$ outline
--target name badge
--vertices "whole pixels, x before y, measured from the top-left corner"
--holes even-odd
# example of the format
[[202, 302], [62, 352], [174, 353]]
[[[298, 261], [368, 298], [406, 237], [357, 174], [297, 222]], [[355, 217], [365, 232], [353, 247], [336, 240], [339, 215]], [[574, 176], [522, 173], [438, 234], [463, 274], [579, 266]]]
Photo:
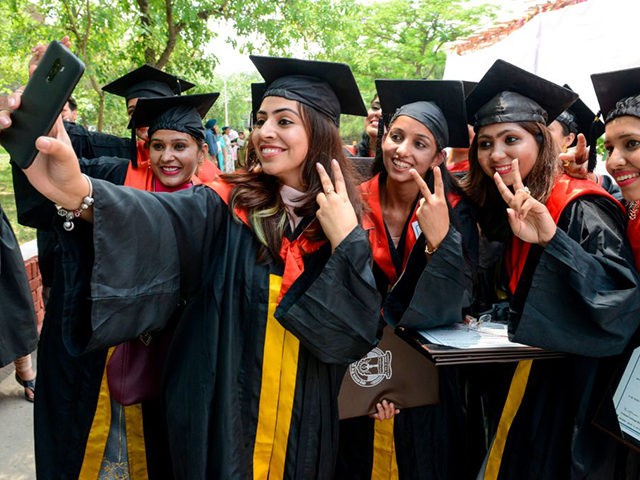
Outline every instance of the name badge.
[[418, 221], [417, 220], [413, 222], [412, 222], [411, 226], [414, 232], [416, 239], [420, 236], [422, 232]]

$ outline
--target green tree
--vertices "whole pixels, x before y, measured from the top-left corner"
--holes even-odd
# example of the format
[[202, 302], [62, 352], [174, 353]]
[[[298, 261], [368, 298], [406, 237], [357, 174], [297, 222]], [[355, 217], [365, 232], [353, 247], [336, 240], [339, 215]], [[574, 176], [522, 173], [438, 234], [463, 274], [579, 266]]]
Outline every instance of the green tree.
[[[348, 21], [331, 36], [326, 38], [326, 43], [319, 58], [348, 63], [352, 68], [367, 103], [375, 94], [374, 79], [379, 78], [418, 79], [442, 79], [446, 59], [445, 46], [449, 43], [469, 35], [476, 30], [479, 24], [485, 24], [494, 17], [494, 7], [486, 5], [471, 6], [469, 0], [387, 0], [368, 4], [358, 4], [356, 12], [347, 17]], [[344, 140], [358, 140], [363, 125], [359, 119], [345, 118], [341, 130]]]

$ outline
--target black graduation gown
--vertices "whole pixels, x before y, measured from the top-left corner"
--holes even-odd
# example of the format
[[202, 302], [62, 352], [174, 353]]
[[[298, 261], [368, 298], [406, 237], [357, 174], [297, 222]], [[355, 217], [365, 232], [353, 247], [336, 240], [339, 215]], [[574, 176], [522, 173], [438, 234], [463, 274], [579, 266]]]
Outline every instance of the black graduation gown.
[[[566, 358], [519, 363], [507, 401], [489, 459], [497, 475], [486, 474], [485, 478], [516, 479], [582, 479], [587, 478], [608, 479], [623, 478], [623, 452], [618, 444], [592, 424], [595, 410], [601, 401], [609, 378], [609, 361], [622, 352], [640, 322], [640, 296], [637, 289], [638, 279], [633, 267], [633, 258], [624, 233], [624, 219], [618, 207], [610, 200], [597, 196], [584, 196], [570, 203], [560, 216], [557, 233], [545, 248], [532, 247], [515, 296], [511, 301], [510, 329], [514, 341], [568, 353]], [[507, 429], [507, 410], [521, 400], [511, 427]], [[496, 438], [506, 438], [502, 455], [496, 448]], [[613, 409], [611, 398], [605, 398], [604, 408]], [[520, 398], [517, 394], [517, 384], [525, 389]]]
[[[389, 325], [414, 329], [429, 328], [461, 321], [463, 308], [470, 303], [471, 280], [462, 245], [463, 239], [457, 228], [469, 234], [477, 230], [468, 226], [467, 204], [463, 201], [456, 206], [452, 226], [436, 252], [428, 261], [425, 255], [425, 239], [423, 234], [415, 240], [403, 269], [402, 253], [392, 251], [391, 239], [387, 239], [387, 249], [374, 248], [374, 271], [379, 291], [384, 295], [383, 307], [384, 319]], [[424, 480], [460, 478], [467, 466], [465, 430], [460, 372], [458, 368], [440, 368], [439, 373], [441, 402], [435, 405], [403, 409], [400, 414], [394, 417], [393, 436], [399, 478], [403, 480]], [[359, 417], [341, 421], [339, 462], [336, 479], [370, 480], [379, 472], [373, 471], [376, 421], [367, 417]], [[372, 230], [380, 229], [384, 232], [370, 232], [370, 241], [377, 244], [381, 235], [389, 237], [383, 222], [378, 189], [370, 184], [379, 180], [375, 176], [370, 182], [361, 187], [371, 215], [377, 217], [372, 223]], [[405, 245], [405, 239], [412, 227], [410, 215], [398, 245]], [[392, 286], [388, 277], [391, 261], [399, 278]]]
[[36, 320], [32, 296], [29, 286], [20, 247], [4, 212], [0, 206], [0, 349], [0, 368], [15, 360], [34, 351], [37, 343]]
[[[62, 319], [65, 312], [73, 311], [87, 294], [88, 284], [91, 272], [91, 229], [85, 222], [75, 221], [76, 229], [85, 236], [86, 240], [65, 251], [64, 260], [58, 251], [55, 256], [54, 278], [38, 345], [38, 392], [34, 407], [34, 429], [36, 472], [39, 479], [61, 478], [77, 479], [82, 465], [85, 448], [95, 411], [107, 352], [106, 348], [78, 356], [71, 355], [64, 344], [62, 329]], [[58, 237], [62, 242], [69, 238], [61, 227], [61, 219], [56, 213], [54, 205], [40, 194], [30, 185], [23, 172], [14, 166], [13, 173], [18, 219], [21, 224], [53, 232], [55, 228], [63, 232]], [[81, 168], [85, 173], [117, 183], [123, 183], [126, 175], [128, 161], [117, 158], [101, 158], [92, 160], [81, 160]]]
[[[165, 394], [171, 451], [175, 477], [186, 479], [223, 478], [252, 478], [270, 471], [270, 478], [327, 479], [333, 475], [337, 443], [337, 394], [346, 365], [362, 357], [377, 341], [380, 303], [370, 266], [371, 259], [365, 232], [357, 226], [330, 256], [328, 245], [305, 258], [304, 270], [278, 304], [277, 299], [283, 277], [279, 264], [256, 264], [257, 241], [248, 227], [234, 219], [224, 201], [207, 186], [170, 194], [151, 194], [94, 181], [94, 208], [93, 243], [95, 254], [91, 283], [91, 300], [82, 307], [91, 310], [91, 325], [81, 316], [68, 316], [63, 327], [74, 351], [101, 349], [148, 331], [162, 329], [178, 306], [184, 306], [167, 359]], [[73, 231], [67, 238], [83, 240]]]
[[119, 137], [101, 132], [95, 132], [89, 131], [84, 127], [73, 122], [64, 121], [65, 129], [71, 141], [72, 146], [78, 158], [82, 158], [91, 159], [99, 157], [109, 157], [130, 158], [133, 152], [132, 147], [133, 143], [131, 138], [127, 138]]

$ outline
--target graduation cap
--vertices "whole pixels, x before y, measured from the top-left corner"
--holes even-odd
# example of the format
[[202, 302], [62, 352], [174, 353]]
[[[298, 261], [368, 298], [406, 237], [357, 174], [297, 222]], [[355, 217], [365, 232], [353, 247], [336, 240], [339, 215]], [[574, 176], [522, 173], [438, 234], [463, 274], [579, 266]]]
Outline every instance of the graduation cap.
[[598, 101], [606, 123], [618, 117], [627, 115], [640, 117], [640, 67], [597, 74], [592, 74], [591, 78]]
[[190, 134], [196, 138], [205, 139], [205, 133], [202, 120], [218, 97], [219, 93], [204, 94], [153, 98], [140, 98], [133, 113], [129, 126], [130, 128], [149, 127], [149, 137], [157, 130], [172, 130]]
[[341, 63], [306, 60], [292, 58], [270, 57], [250, 55], [251, 60], [265, 81], [267, 87], [263, 96], [277, 96], [297, 101], [326, 115], [338, 126], [341, 113], [362, 116], [367, 116], [367, 110], [361, 97], [359, 89], [349, 66]]
[[472, 81], [462, 80], [464, 93], [465, 98], [468, 97], [473, 90], [478, 84], [478, 82]]
[[478, 84], [469, 95], [466, 102], [469, 121], [476, 129], [483, 126], [496, 123], [519, 122], [533, 121], [548, 125], [563, 111], [567, 109], [578, 97], [574, 92], [502, 60], [497, 60], [485, 74]]
[[[582, 133], [586, 138], [588, 145], [594, 145], [599, 137], [603, 135], [605, 130], [604, 124], [599, 118], [599, 114], [594, 113], [579, 97], [570, 108], [562, 112], [555, 120], [566, 126], [568, 130], [576, 135]], [[592, 148], [589, 152], [588, 171], [594, 171], [596, 164], [596, 149]], [[565, 88], [572, 90], [569, 85], [565, 84]], [[577, 139], [575, 139], [572, 145], [577, 144]]]
[[125, 98], [127, 101], [132, 98], [164, 97], [168, 96], [179, 95], [195, 86], [195, 85], [185, 80], [173, 75], [169, 74], [147, 64], [145, 64], [102, 87], [102, 90]]
[[467, 148], [469, 144], [463, 84], [461, 81], [449, 80], [383, 80], [377, 79], [375, 83], [382, 108], [384, 122], [388, 125], [399, 116], [407, 116], [421, 123], [431, 131], [435, 138], [439, 148], [452, 147]]
[[[599, 114], [594, 113], [579, 97], [571, 106], [571, 107], [560, 114], [555, 120], [566, 125], [571, 132], [575, 134], [581, 133], [586, 136], [589, 141], [589, 135], [592, 129], [594, 129], [595, 139], [599, 138], [604, 132], [604, 125], [599, 119]], [[573, 91], [566, 83], [564, 87]]]
[[253, 83], [251, 84], [252, 116], [252, 125], [254, 125], [257, 119], [256, 115], [261, 106], [262, 100], [267, 89], [267, 83]]

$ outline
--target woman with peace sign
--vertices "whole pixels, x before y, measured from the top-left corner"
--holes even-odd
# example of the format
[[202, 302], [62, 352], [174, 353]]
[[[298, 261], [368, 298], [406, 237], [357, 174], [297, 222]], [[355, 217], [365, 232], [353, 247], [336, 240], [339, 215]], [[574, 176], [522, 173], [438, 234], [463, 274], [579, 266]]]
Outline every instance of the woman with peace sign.
[[[462, 321], [462, 308], [470, 303], [470, 280], [462, 246], [462, 237], [457, 228], [450, 202], [458, 206], [459, 196], [452, 194], [450, 177], [443, 165], [447, 155], [443, 148], [469, 146], [462, 81], [432, 81], [376, 80], [376, 86], [388, 130], [381, 140], [381, 156], [374, 160], [374, 177], [361, 185], [360, 189], [368, 208], [363, 220], [363, 228], [368, 231], [374, 262], [373, 269], [379, 291], [383, 296], [383, 314], [390, 327], [428, 328]], [[463, 452], [452, 448], [461, 427], [452, 423], [452, 412], [462, 404], [448, 394], [455, 389], [445, 371], [440, 378], [441, 405], [408, 408], [398, 412], [393, 404], [380, 399], [375, 422], [365, 416], [341, 421], [341, 440], [338, 472], [341, 478], [393, 478], [396, 471], [402, 479], [462, 478], [465, 461], [460, 462]], [[384, 335], [394, 335], [393, 329], [386, 329]], [[395, 363], [393, 368], [411, 368]]]
[[[36, 188], [64, 208], [94, 222], [91, 228], [76, 228], [64, 234], [64, 248], [72, 248], [74, 243], [93, 245], [88, 261], [93, 261], [90, 298], [82, 307], [92, 315], [90, 326], [75, 318], [65, 319], [69, 342], [78, 350], [104, 347], [162, 328], [178, 307], [183, 309], [167, 357], [164, 387], [170, 449], [176, 479], [230, 478], [330, 479], [333, 475], [337, 445], [337, 394], [345, 365], [362, 357], [377, 341], [380, 302], [371, 271], [369, 241], [357, 222], [362, 208], [342, 147], [337, 127], [341, 113], [364, 114], [366, 110], [348, 65], [268, 57], [251, 57], [266, 83], [251, 140], [248, 172], [225, 176], [220, 182], [166, 195], [130, 190], [83, 177], [59, 122], [52, 136], [38, 139], [39, 156], [25, 173]], [[2, 112], [0, 124], [9, 117]]]
[[[469, 198], [477, 204], [483, 269], [477, 273], [476, 308], [482, 309], [506, 298], [507, 309], [494, 308], [488, 313], [504, 312], [513, 341], [565, 353], [560, 360], [520, 360], [512, 375], [506, 397], [496, 390], [487, 394], [504, 406], [488, 424], [497, 423], [481, 477], [487, 479], [536, 478], [616, 478], [616, 444], [592, 425], [593, 414], [602, 397], [601, 370], [605, 364], [598, 358], [619, 355], [638, 326], [640, 302], [630, 249], [624, 238], [624, 214], [618, 202], [595, 183], [562, 175], [547, 125], [577, 98], [574, 93], [500, 60], [493, 65], [467, 99], [467, 110], [476, 133], [470, 149], [470, 171], [462, 185]], [[487, 376], [496, 372], [487, 366]], [[612, 406], [608, 397], [604, 408]]]

